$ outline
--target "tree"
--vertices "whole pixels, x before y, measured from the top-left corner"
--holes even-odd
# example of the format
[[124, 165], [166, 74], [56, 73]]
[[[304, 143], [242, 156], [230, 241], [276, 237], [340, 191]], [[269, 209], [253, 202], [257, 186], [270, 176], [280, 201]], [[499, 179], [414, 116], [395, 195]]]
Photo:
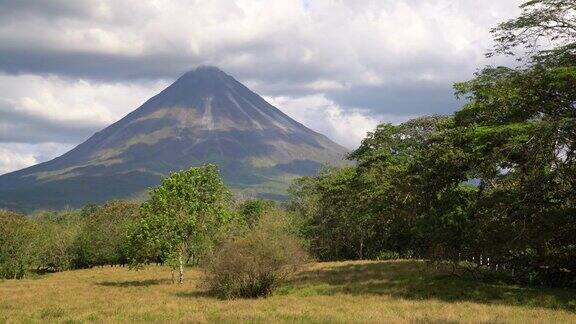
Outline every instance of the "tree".
[[291, 205], [305, 220], [305, 235], [309, 240], [313, 252], [322, 260], [376, 258], [380, 253], [392, 250], [404, 256], [412, 256], [423, 253], [418, 236], [414, 233], [418, 216], [424, 212], [420, 202], [423, 197], [417, 190], [415, 181], [411, 181], [410, 169], [416, 158], [425, 147], [432, 136], [450, 120], [446, 117], [433, 116], [415, 119], [399, 125], [385, 124], [379, 125], [375, 131], [368, 134], [359, 148], [350, 154], [349, 158], [357, 161], [357, 166], [338, 169], [326, 169], [314, 177], [302, 178], [293, 183], [291, 190]]
[[572, 216], [575, 212], [576, 144], [576, 65], [551, 66], [547, 65], [537, 65], [520, 69], [488, 69], [480, 73], [476, 79], [457, 85], [458, 94], [465, 94], [470, 101], [455, 117], [455, 127], [460, 130], [460, 141], [451, 141], [475, 163], [469, 165], [467, 172], [480, 180], [479, 194], [473, 216], [477, 221], [478, 231], [493, 234], [477, 237], [486, 250], [491, 250], [494, 255], [491, 259], [514, 269], [517, 277], [525, 281], [542, 281], [552, 284], [565, 285], [576, 280], [576, 264], [566, 261], [576, 256], [574, 249], [576, 242], [564, 229], [575, 229], [576, 223]]
[[23, 278], [37, 262], [37, 242], [35, 238], [38, 232], [34, 223], [23, 216], [9, 211], [0, 210], [0, 278], [17, 279]]
[[521, 5], [522, 12], [519, 17], [514, 18], [500, 24], [491, 31], [494, 37], [496, 44], [492, 51], [488, 52], [487, 56], [502, 54], [509, 55], [516, 55], [515, 50], [519, 47], [524, 49], [524, 56], [519, 56], [518, 60], [536, 64], [544, 64], [549, 63], [553, 64], [573, 62], [576, 57], [576, 46], [574, 42], [576, 35], [576, 3], [572, 0], [530, 0]]
[[160, 185], [150, 191], [150, 197], [141, 207], [142, 220], [133, 230], [130, 236], [132, 246], [131, 255], [132, 266], [137, 266], [150, 261], [160, 261], [168, 264], [174, 269], [179, 267], [179, 283], [183, 282], [183, 267], [185, 263], [198, 262], [201, 257], [210, 251], [232, 221], [234, 216], [230, 209], [231, 193], [221, 180], [216, 166], [210, 164], [199, 167], [193, 167], [186, 171], [174, 172], [163, 178]]
[[361, 216], [369, 216], [362, 213], [357, 207], [357, 196], [353, 183], [355, 179], [356, 167], [347, 167], [340, 169], [326, 169], [316, 176], [303, 178], [294, 183], [291, 188], [292, 207], [303, 219], [304, 228], [302, 232], [309, 242], [312, 252], [322, 260], [349, 259], [363, 259], [367, 238], [370, 234], [368, 226], [368, 219]]
[[[377, 220], [373, 230], [377, 231], [380, 250], [392, 250], [409, 257], [426, 255], [429, 251], [431, 244], [429, 235], [434, 232], [430, 225], [441, 227], [441, 222], [428, 222], [430, 218], [436, 219], [438, 214], [449, 214], [453, 205], [437, 202], [438, 195], [429, 192], [426, 188], [443, 185], [440, 177], [435, 176], [425, 179], [418, 168], [423, 168], [430, 164], [421, 163], [422, 157], [435, 148], [434, 141], [440, 132], [450, 127], [452, 123], [450, 118], [442, 116], [430, 116], [413, 119], [399, 125], [385, 124], [379, 125], [376, 130], [368, 135], [357, 150], [351, 153], [350, 157], [358, 161], [358, 178], [362, 179], [361, 206]], [[455, 188], [448, 188], [452, 195]], [[444, 197], [453, 196], [446, 193]], [[452, 176], [448, 172], [444, 176]], [[442, 162], [439, 158], [435, 163]]]
[[[449, 215], [450, 223], [458, 224], [458, 233], [452, 234], [465, 244], [449, 240], [449, 232], [427, 239], [430, 245], [442, 238], [445, 247], [458, 254], [444, 252], [443, 257], [453, 261], [466, 254], [482, 266], [506, 268], [518, 281], [568, 286], [576, 284], [575, 239], [567, 232], [576, 229], [574, 218], [575, 183], [576, 101], [576, 71], [573, 40], [575, 7], [574, 1], [541, 0], [526, 2], [521, 16], [500, 25], [494, 31], [498, 45], [492, 54], [513, 54], [513, 49], [522, 45], [530, 50], [524, 58], [529, 64], [518, 67], [488, 67], [478, 73], [473, 80], [455, 84], [456, 94], [468, 101], [455, 115], [452, 125], [437, 135], [412, 165], [411, 173], [423, 180], [422, 192], [428, 193], [422, 201], [427, 208], [425, 228], [434, 233], [435, 224]], [[476, 179], [478, 186], [467, 193], [460, 183], [467, 179]], [[542, 38], [548, 38], [553, 46], [544, 49], [538, 45]], [[461, 206], [453, 210], [456, 214], [447, 211], [441, 206]], [[490, 265], [482, 264], [482, 260], [490, 259]]]
[[90, 267], [100, 265], [128, 264], [127, 254], [129, 243], [128, 238], [129, 228], [139, 220], [139, 204], [116, 200], [107, 203], [101, 206], [88, 206], [82, 209], [82, 217], [83, 223], [80, 231], [74, 243], [75, 261], [75, 267], [80, 268]]
[[39, 229], [37, 236], [39, 243], [38, 250], [39, 256], [38, 267], [50, 271], [61, 271], [70, 269], [75, 267], [76, 263], [75, 247], [74, 245], [83, 225], [83, 220], [79, 212], [74, 210], [65, 210], [58, 212], [51, 211], [39, 213], [31, 216], [37, 225]]
[[246, 225], [250, 228], [254, 227], [258, 222], [259, 218], [263, 215], [268, 211], [277, 208], [275, 201], [267, 200], [255, 199], [257, 200], [247, 200], [241, 203], [238, 208], [239, 208], [240, 217], [241, 217]]

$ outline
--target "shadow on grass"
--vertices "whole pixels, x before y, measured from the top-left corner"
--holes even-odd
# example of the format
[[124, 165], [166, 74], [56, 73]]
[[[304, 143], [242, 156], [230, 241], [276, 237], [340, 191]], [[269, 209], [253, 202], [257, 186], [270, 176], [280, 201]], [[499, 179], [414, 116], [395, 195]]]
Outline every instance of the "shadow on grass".
[[[41, 269], [33, 269], [31, 270], [30, 270], [26, 277], [26, 279], [31, 279], [36, 280], [45, 278], [52, 275], [52, 274], [56, 273], [56, 271], [52, 271]], [[2, 280], [1, 278], [0, 281]]]
[[525, 287], [506, 284], [485, 282], [452, 276], [447, 273], [435, 270], [418, 261], [394, 261], [392, 262], [354, 263], [330, 266], [321, 269], [305, 271], [298, 274], [291, 282], [285, 293], [307, 295], [328, 295], [339, 294], [362, 295], [388, 295], [400, 298], [416, 300], [433, 299], [450, 302], [457, 302], [464, 301], [481, 303], [561, 309], [576, 311], [576, 290], [533, 287]]
[[171, 280], [165, 279], [151, 279], [147, 280], [143, 280], [123, 281], [112, 281], [100, 282], [96, 284], [109, 287], [120, 287], [124, 288], [129, 287], [147, 287], [151, 286], [171, 283]]
[[185, 292], [179, 292], [175, 293], [175, 296], [185, 298], [204, 298], [219, 299], [214, 293], [207, 291], [187, 291]]
[[41, 276], [44, 275], [56, 273], [58, 271], [51, 269], [45, 269], [41, 268], [43, 269], [31, 269], [30, 272], [31, 273], [35, 275]]

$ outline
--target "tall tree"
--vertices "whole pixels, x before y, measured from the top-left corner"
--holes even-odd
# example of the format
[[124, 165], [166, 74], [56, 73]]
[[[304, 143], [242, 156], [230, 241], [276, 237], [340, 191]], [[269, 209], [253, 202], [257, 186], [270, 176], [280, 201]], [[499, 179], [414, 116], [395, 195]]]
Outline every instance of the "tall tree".
[[[576, 2], [567, 0], [535, 0], [524, 3], [520, 16], [503, 23], [493, 30], [497, 44], [492, 54], [519, 55], [527, 64], [515, 68], [489, 67], [481, 71], [473, 80], [456, 85], [457, 94], [467, 98], [468, 102], [455, 116], [455, 129], [460, 136], [451, 138], [452, 145], [468, 156], [470, 163], [466, 170], [469, 176], [480, 179], [480, 188], [472, 213], [478, 248], [491, 252], [494, 262], [515, 269], [516, 277], [528, 281], [538, 281], [556, 285], [576, 285], [576, 273], [576, 242], [569, 232], [576, 230], [576, 222], [573, 216], [576, 212], [576, 156]], [[527, 49], [523, 54], [515, 53], [516, 48]]]

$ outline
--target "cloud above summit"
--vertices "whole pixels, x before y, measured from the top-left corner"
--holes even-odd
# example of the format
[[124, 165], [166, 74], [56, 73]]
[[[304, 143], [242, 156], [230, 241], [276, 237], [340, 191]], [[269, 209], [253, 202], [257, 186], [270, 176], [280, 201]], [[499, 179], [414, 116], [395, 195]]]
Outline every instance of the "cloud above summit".
[[[517, 14], [520, 1], [426, 0], [283, 1], [243, 0], [188, 1], [122, 0], [0, 0], [0, 154], [0, 172], [13, 169], [2, 165], [25, 166], [39, 146], [47, 144], [64, 147], [80, 143], [94, 132], [117, 120], [167, 85], [184, 72], [197, 65], [216, 65], [274, 103], [301, 122], [350, 147], [357, 145], [363, 134], [379, 122], [397, 122], [417, 115], [453, 112], [460, 105], [452, 98], [452, 82], [470, 78], [476, 69], [485, 64], [498, 64], [497, 59], [486, 59], [483, 54], [491, 44], [489, 29], [496, 24]], [[35, 163], [54, 156], [44, 153], [35, 157]], [[7, 151], [14, 152], [11, 158], [5, 156]]]

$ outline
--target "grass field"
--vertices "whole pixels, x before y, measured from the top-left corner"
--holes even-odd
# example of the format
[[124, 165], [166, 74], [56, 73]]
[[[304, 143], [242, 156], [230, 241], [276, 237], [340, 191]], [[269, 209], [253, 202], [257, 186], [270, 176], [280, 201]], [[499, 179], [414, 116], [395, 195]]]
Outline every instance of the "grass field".
[[162, 267], [150, 267], [141, 271], [130, 271], [124, 268], [101, 268], [63, 272], [17, 281], [0, 281], [0, 322], [118, 322], [123, 321], [182, 322], [318, 322], [473, 322], [496, 323], [506, 322], [527, 323], [576, 323], [576, 290], [530, 288], [478, 282], [450, 277], [429, 268], [420, 261], [390, 261], [386, 262], [348, 262], [312, 264], [301, 272], [289, 283], [280, 288], [273, 296], [263, 299], [218, 300], [203, 291], [199, 284], [200, 272], [194, 268], [186, 271], [185, 284], [181, 286], [170, 284], [170, 270]]

